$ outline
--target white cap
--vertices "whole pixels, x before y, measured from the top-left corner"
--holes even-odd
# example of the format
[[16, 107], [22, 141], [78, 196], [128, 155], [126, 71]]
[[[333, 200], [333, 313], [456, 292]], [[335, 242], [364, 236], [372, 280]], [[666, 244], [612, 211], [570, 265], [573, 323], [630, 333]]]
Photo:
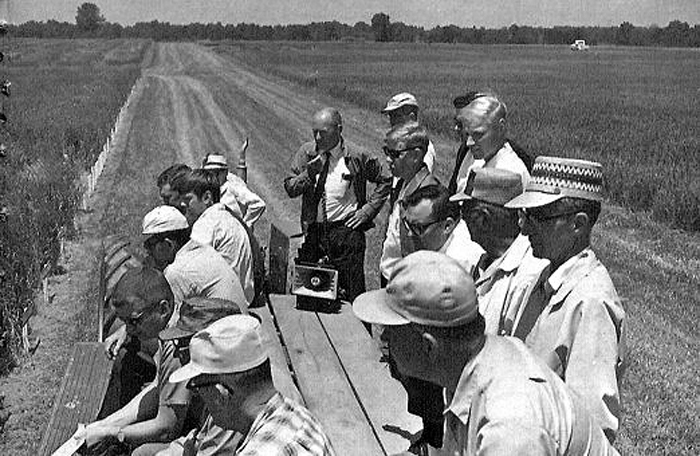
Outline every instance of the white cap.
[[172, 383], [177, 383], [188, 380], [202, 374], [227, 374], [247, 371], [261, 364], [268, 359], [268, 354], [264, 348], [260, 322], [255, 317], [248, 315], [233, 315], [217, 320], [207, 328], [195, 334], [189, 343], [190, 362], [171, 374], [168, 380]]
[[173, 206], [163, 205], [155, 208], [144, 216], [142, 224], [142, 235], [152, 235], [185, 229], [189, 226], [185, 216]]
[[404, 106], [413, 106], [418, 107], [418, 102], [413, 94], [403, 92], [405, 93], [400, 93], [394, 96], [388, 101], [386, 107], [380, 111], [384, 114], [397, 109]]
[[207, 170], [228, 169], [227, 159], [223, 155], [217, 154], [211, 154], [207, 156], [207, 157], [203, 166], [203, 169]]

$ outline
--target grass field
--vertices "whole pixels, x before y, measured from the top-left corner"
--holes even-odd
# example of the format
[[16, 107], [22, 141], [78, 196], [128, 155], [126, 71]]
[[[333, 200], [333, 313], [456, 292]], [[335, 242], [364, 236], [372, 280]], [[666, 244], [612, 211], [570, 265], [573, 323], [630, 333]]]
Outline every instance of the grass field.
[[17, 322], [24, 308], [32, 301], [42, 267], [56, 261], [59, 249], [57, 237], [61, 231], [70, 236], [81, 190], [76, 184], [80, 174], [92, 165], [108, 136], [117, 115], [139, 73], [145, 42], [130, 41], [63, 40], [6, 40], [6, 61], [2, 66], [3, 77], [13, 82], [11, 98], [3, 100], [9, 121], [3, 132], [3, 141], [7, 146], [7, 156], [0, 159], [0, 204], [7, 207], [7, 218], [0, 226], [0, 270], [4, 280], [0, 280], [0, 318], [3, 330], [0, 336], [0, 372], [4, 372], [13, 364], [17, 340]]
[[[451, 138], [454, 111], [450, 102], [455, 96], [468, 90], [491, 88], [508, 103], [510, 114], [510, 135], [534, 154], [575, 157], [601, 161], [605, 166], [608, 194], [611, 200], [634, 210], [650, 211], [656, 219], [685, 229], [700, 230], [700, 145], [700, 50], [620, 48], [595, 48], [588, 52], [573, 53], [565, 46], [496, 46], [358, 43], [260, 43], [239, 42], [216, 47], [218, 51], [297, 82], [319, 88], [336, 97], [375, 111], [381, 109], [389, 97], [399, 91], [408, 91], [417, 96], [422, 107], [421, 120], [434, 134]], [[439, 156], [454, 158], [454, 150], [439, 151]]]

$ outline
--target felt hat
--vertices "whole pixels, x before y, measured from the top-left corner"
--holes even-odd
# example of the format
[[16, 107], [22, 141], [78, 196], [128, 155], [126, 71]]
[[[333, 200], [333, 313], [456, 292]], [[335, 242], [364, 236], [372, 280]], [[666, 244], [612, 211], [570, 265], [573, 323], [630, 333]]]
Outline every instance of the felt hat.
[[523, 190], [521, 177], [517, 174], [507, 170], [492, 168], [473, 168], [469, 175], [464, 190], [452, 196], [449, 201], [457, 202], [467, 200], [475, 200], [482, 201], [496, 205], [502, 206], [517, 196], [521, 194]]
[[175, 326], [162, 330], [159, 334], [159, 338], [163, 341], [190, 337], [199, 331], [204, 329], [214, 322], [227, 316], [241, 313], [239, 305], [234, 302], [227, 300], [215, 298], [199, 297], [193, 297], [185, 300], [182, 304], [179, 314], [179, 318]]
[[440, 327], [453, 327], [467, 324], [478, 315], [477, 297], [472, 277], [453, 259], [441, 253], [422, 250], [404, 257], [394, 269], [387, 287], [383, 289], [366, 292], [357, 297], [353, 303], [353, 311], [359, 319], [368, 323], [387, 325], [401, 325], [412, 323]]
[[269, 358], [264, 346], [260, 321], [251, 315], [233, 315], [217, 320], [205, 329], [194, 334], [189, 344], [190, 362], [172, 373], [169, 378], [169, 382], [176, 383], [188, 380], [202, 374], [227, 374], [247, 371], [261, 364]]
[[418, 103], [414, 95], [405, 92], [394, 95], [388, 102], [386, 106], [381, 110], [381, 113], [385, 114], [389, 112], [400, 108], [404, 106], [413, 106], [418, 107]]
[[189, 226], [185, 216], [173, 206], [163, 205], [155, 208], [144, 216], [142, 224], [142, 235], [152, 235], [185, 229]]
[[538, 156], [535, 161], [529, 181], [523, 194], [516, 197], [504, 206], [510, 208], [528, 208], [544, 206], [565, 197], [570, 197], [602, 202], [603, 180], [602, 164], [596, 162], [556, 157]]
[[211, 154], [207, 156], [202, 168], [206, 170], [211, 170], [228, 169], [227, 159], [223, 155], [217, 154]]

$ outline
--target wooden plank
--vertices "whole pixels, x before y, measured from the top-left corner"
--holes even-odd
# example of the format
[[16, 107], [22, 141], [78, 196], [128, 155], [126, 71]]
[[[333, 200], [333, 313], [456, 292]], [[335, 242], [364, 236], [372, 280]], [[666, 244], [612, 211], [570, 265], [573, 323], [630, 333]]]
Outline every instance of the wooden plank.
[[275, 225], [271, 223], [270, 230], [269, 259], [269, 277], [270, 293], [275, 293], [284, 294], [288, 292], [287, 287], [288, 263], [290, 244], [289, 237]]
[[110, 378], [112, 363], [104, 354], [101, 343], [92, 342], [82, 342], [76, 344], [69, 360], [59, 393], [56, 397], [51, 417], [41, 442], [39, 456], [49, 455], [70, 437], [75, 432], [78, 423], [88, 423], [94, 421], [98, 416]]
[[308, 407], [321, 423], [338, 455], [385, 455], [378, 440], [353, 391], [316, 313], [295, 309], [295, 297], [290, 295], [270, 295], [273, 315], [279, 326], [283, 342], [289, 353], [294, 371], [302, 394]]
[[398, 453], [406, 450], [411, 443], [410, 438], [416, 435], [422, 428], [421, 419], [407, 412], [407, 395], [401, 384], [391, 377], [388, 365], [380, 362], [381, 353], [376, 343], [353, 313], [350, 305], [343, 305], [339, 314], [318, 314], [322, 324], [358, 398], [376, 433], [384, 450], [388, 454]]
[[303, 404], [303, 398], [296, 385], [290, 368], [289, 357], [284, 347], [282, 346], [280, 338], [268, 306], [255, 309], [251, 311], [262, 318], [263, 336], [264, 345], [268, 349], [271, 362], [273, 380], [276, 388], [284, 395], [294, 399]]

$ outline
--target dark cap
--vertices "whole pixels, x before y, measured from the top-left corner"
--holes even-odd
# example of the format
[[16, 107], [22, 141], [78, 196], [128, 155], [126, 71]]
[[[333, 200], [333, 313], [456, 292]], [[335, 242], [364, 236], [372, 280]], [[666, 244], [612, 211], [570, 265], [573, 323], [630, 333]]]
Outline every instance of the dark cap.
[[159, 338], [163, 341], [190, 337], [199, 331], [204, 329], [214, 322], [224, 317], [235, 314], [240, 314], [241, 312], [238, 305], [232, 301], [215, 298], [193, 297], [185, 300], [182, 304], [178, 321], [174, 327], [167, 328], [159, 333]]

